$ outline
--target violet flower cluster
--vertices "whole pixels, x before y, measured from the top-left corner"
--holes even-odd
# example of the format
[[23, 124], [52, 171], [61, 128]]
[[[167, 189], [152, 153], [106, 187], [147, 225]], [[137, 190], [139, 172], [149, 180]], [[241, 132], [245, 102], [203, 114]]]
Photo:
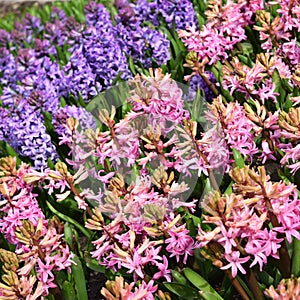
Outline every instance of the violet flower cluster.
[[[13, 32], [0, 31], [1, 48], [0, 73], [1, 73], [0, 84], [2, 91], [1, 99], [4, 106], [13, 112], [1, 119], [2, 139], [7, 142], [21, 155], [32, 159], [36, 168], [46, 167], [48, 159], [53, 160], [57, 158], [56, 151], [45, 129], [43, 116], [36, 109], [56, 114], [62, 97], [70, 104], [70, 95], [88, 101], [102, 90], [110, 87], [117, 78], [125, 80], [131, 77], [127, 61], [127, 56], [132, 56], [134, 61], [143, 63], [148, 68], [155, 62], [156, 66], [163, 64], [170, 58], [169, 51], [169, 42], [163, 34], [158, 31], [131, 20], [128, 24], [121, 23], [114, 27], [108, 11], [102, 4], [91, 2], [85, 7], [86, 23], [81, 25], [72, 17], [67, 17], [63, 11], [55, 7], [51, 13], [51, 20], [44, 25], [38, 17], [27, 14], [20, 23], [16, 22]], [[67, 63], [60, 53], [62, 48], [69, 51]], [[22, 111], [19, 116], [15, 113], [19, 108], [14, 107], [22, 99]], [[67, 117], [82, 117], [82, 113], [74, 113]], [[56, 128], [57, 116], [53, 121]], [[58, 134], [63, 130], [55, 128]], [[143, 40], [142, 45], [138, 45]]]
[[[215, 98], [215, 94], [209, 86], [200, 75], [196, 74], [190, 79], [189, 83], [190, 87], [189, 90], [188, 99], [195, 99], [196, 94], [198, 90], [198, 89], [204, 93], [204, 97], [206, 101], [210, 103]], [[208, 79], [211, 83], [216, 84], [216, 78], [215, 78], [213, 73], [212, 72], [208, 72]]]
[[57, 160], [58, 156], [55, 148], [51, 141], [51, 136], [47, 134], [46, 129], [43, 123], [43, 118], [39, 111], [35, 111], [33, 106], [29, 104], [23, 99], [21, 99], [15, 108], [11, 109], [0, 108], [1, 119], [0, 130], [0, 140], [7, 142], [21, 157], [28, 157], [32, 160], [35, 167], [39, 169], [47, 167], [47, 160], [49, 159], [53, 161]]
[[[138, 0], [134, 6], [131, 6], [138, 17], [142, 21], [148, 21], [156, 25], [162, 24], [165, 22], [170, 29], [176, 28], [177, 29], [184, 29], [188, 27], [194, 26], [198, 26], [198, 21], [193, 6], [192, 1], [187, 0], [179, 1], [168, 0], [166, 1], [158, 0], [150, 1], [142, 0]], [[125, 1], [119, 1], [123, 3]]]

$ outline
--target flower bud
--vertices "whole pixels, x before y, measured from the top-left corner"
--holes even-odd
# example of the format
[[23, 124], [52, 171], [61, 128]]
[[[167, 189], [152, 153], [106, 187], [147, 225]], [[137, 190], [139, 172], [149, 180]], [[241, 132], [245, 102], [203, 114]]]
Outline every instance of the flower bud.
[[4, 266], [6, 270], [10, 270], [14, 271], [19, 268], [19, 264], [18, 259], [15, 253], [8, 251], [4, 249], [0, 249], [0, 259], [4, 265], [3, 268]]
[[150, 222], [152, 223], [156, 223], [157, 221], [161, 221], [164, 219], [165, 215], [166, 209], [164, 206], [160, 206], [155, 204], [147, 204], [142, 208], [144, 208], [144, 212], [143, 216], [145, 220]]
[[67, 170], [67, 165], [63, 162], [59, 161], [61, 162], [57, 162], [55, 165], [55, 169], [59, 172], [60, 172], [61, 175], [65, 176], [69, 175], [68, 168]]

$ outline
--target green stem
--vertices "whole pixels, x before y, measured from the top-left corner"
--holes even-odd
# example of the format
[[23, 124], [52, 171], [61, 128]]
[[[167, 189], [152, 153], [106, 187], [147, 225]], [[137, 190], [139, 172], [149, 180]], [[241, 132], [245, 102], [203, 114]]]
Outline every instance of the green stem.
[[63, 220], [72, 224], [82, 232], [86, 237], [90, 239], [91, 235], [92, 235], [85, 227], [81, 225], [76, 221], [69, 217], [63, 214], [58, 211], [47, 201], [46, 202], [48, 207], [51, 211], [52, 212], [56, 215]]

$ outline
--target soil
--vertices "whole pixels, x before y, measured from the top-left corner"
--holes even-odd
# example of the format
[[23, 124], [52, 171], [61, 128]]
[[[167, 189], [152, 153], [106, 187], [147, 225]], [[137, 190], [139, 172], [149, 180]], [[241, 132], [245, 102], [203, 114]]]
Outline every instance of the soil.
[[[42, 3], [33, 1], [16, 1], [4, 0], [0, 0], [0, 18], [9, 13], [14, 13], [16, 17], [21, 16], [24, 12], [26, 8], [34, 6], [42, 6]], [[43, 3], [47, 3], [45, 0]]]

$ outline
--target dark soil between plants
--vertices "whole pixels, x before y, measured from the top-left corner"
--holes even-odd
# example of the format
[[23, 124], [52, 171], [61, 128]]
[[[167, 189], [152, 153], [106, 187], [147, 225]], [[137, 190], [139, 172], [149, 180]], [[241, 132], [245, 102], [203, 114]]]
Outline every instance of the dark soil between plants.
[[[7, 14], [14, 13], [14, 14], [16, 17], [21, 16], [24, 12], [26, 8], [34, 6], [40, 7], [44, 4], [38, 2], [32, 1], [18, 1], [0, 0], [0, 18], [1, 18]], [[45, 1], [45, 2], [42, 3], [50, 3]]]

